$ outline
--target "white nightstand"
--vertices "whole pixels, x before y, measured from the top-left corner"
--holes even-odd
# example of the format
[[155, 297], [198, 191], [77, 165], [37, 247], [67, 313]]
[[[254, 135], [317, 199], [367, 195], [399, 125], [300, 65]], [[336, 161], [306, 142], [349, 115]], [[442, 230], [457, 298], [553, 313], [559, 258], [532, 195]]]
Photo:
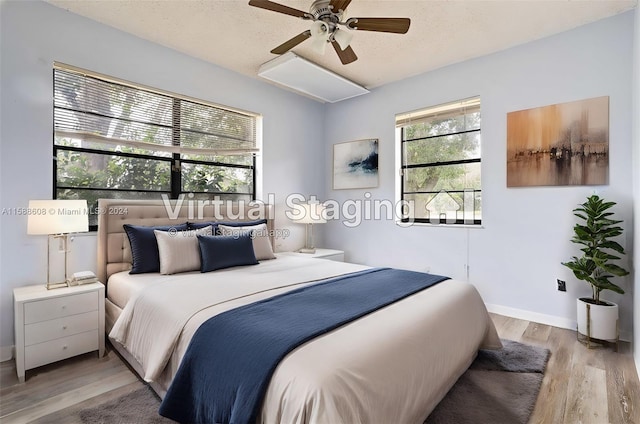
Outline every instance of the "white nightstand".
[[15, 351], [17, 374], [20, 382], [24, 382], [26, 370], [34, 368], [98, 349], [99, 357], [103, 356], [105, 347], [105, 333], [104, 306], [105, 286], [98, 282], [90, 284], [47, 290], [44, 284], [14, 288], [15, 338]]
[[327, 259], [340, 262], [344, 262], [344, 251], [340, 250], [316, 248], [315, 253], [302, 253], [296, 252], [298, 255], [307, 257]]

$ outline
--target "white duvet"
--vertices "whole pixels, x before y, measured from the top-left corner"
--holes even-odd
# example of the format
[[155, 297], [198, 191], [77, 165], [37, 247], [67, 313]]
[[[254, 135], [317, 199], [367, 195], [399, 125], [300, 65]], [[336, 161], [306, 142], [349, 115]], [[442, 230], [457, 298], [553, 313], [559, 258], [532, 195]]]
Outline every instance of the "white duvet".
[[[473, 360], [478, 348], [499, 348], [501, 344], [481, 298], [473, 286], [460, 281], [448, 280], [304, 344], [289, 354], [276, 369], [266, 393], [260, 421], [268, 423], [421, 423]], [[109, 336], [125, 347], [142, 366], [144, 379], [161, 387], [162, 396], [167, 389], [192, 336], [201, 323], [221, 312], [293, 289], [318, 280], [365, 269], [359, 265], [280, 254], [278, 259], [263, 262], [256, 266], [240, 267], [203, 274], [193, 273], [157, 277], [129, 300]]]

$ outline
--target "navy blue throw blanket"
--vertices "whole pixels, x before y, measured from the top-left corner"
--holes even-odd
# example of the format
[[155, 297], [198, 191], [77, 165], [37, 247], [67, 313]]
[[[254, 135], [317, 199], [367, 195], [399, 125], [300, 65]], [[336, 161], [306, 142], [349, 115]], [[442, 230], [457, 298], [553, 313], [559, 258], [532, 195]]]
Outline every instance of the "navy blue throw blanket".
[[314, 338], [447, 279], [446, 277], [410, 271], [384, 268], [368, 270], [334, 278], [227, 311], [211, 318], [201, 325], [191, 340], [178, 371], [160, 407], [161, 415], [183, 423], [254, 423], [257, 419], [264, 396], [272, 375], [280, 361], [295, 348]]

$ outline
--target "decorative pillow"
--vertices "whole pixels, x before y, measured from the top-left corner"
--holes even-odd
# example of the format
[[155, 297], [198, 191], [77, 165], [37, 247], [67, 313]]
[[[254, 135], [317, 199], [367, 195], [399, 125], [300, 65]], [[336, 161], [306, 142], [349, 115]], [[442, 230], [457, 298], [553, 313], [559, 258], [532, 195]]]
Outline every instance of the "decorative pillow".
[[211, 236], [213, 230], [212, 226], [208, 226], [197, 230], [177, 231], [176, 233], [153, 230], [157, 240], [160, 263], [160, 273], [165, 275], [191, 271], [200, 270], [201, 265], [199, 245], [197, 235], [206, 235]]
[[246, 226], [250, 226], [262, 224], [268, 221], [265, 219], [259, 219], [261, 220], [249, 221], [231, 221], [227, 222], [223, 221], [219, 222], [218, 221], [204, 222], [187, 222], [188, 229], [193, 230], [203, 228], [209, 225], [212, 225], [214, 229], [214, 234], [220, 234], [217, 230], [218, 225], [224, 225], [233, 227]]
[[212, 226], [215, 235], [218, 223], [216, 222], [187, 222], [188, 229], [191, 230], [195, 230], [204, 228], [208, 226]]
[[183, 231], [187, 229], [186, 223], [173, 225], [151, 227], [126, 224], [122, 225], [129, 239], [132, 254], [133, 264], [130, 274], [135, 274], [155, 272], [160, 272], [160, 263], [157, 243], [154, 230], [167, 231]]
[[258, 219], [260, 220], [250, 221], [231, 221], [227, 222], [221, 221], [217, 222], [218, 225], [223, 225], [227, 226], [234, 227], [253, 226], [261, 224], [266, 224], [268, 220], [264, 219]]
[[198, 235], [197, 237], [199, 244], [201, 259], [201, 272], [208, 272], [220, 269], [244, 265], [253, 265], [258, 264], [254, 253], [252, 241], [250, 234], [243, 234], [238, 236], [206, 236]]
[[235, 226], [229, 226], [221, 224], [218, 225], [218, 230], [221, 235], [226, 236], [237, 236], [247, 231], [251, 231], [251, 235], [255, 254], [257, 260], [262, 260], [275, 259], [276, 257], [273, 252], [266, 224], [262, 223], [257, 225]]

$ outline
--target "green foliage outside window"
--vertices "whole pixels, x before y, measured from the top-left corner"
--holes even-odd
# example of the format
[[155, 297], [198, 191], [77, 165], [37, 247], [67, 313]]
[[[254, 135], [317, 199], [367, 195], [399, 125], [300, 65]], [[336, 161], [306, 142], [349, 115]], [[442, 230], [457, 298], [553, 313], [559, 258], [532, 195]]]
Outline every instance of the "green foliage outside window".
[[[471, 193], [466, 196], [473, 196], [475, 220], [479, 220], [481, 216], [481, 199], [480, 195], [481, 185], [481, 120], [480, 111], [437, 119], [427, 120], [402, 126], [403, 199], [415, 202], [415, 219], [429, 219], [429, 210], [445, 210], [461, 211], [465, 207], [465, 190]], [[442, 197], [440, 193], [448, 193]]]
[[[54, 105], [55, 197], [65, 199], [87, 199], [91, 211], [95, 213], [98, 198], [160, 199], [163, 193], [175, 198], [181, 193], [194, 192], [198, 198], [244, 199], [249, 200], [254, 196], [254, 154], [241, 151], [255, 147], [256, 118], [248, 115], [90, 76], [67, 69], [56, 69], [54, 73]], [[240, 152], [233, 155], [220, 155], [212, 152], [230, 149]], [[187, 153], [176, 153], [176, 148], [193, 150]], [[96, 217], [91, 216], [90, 223], [95, 225]]]

